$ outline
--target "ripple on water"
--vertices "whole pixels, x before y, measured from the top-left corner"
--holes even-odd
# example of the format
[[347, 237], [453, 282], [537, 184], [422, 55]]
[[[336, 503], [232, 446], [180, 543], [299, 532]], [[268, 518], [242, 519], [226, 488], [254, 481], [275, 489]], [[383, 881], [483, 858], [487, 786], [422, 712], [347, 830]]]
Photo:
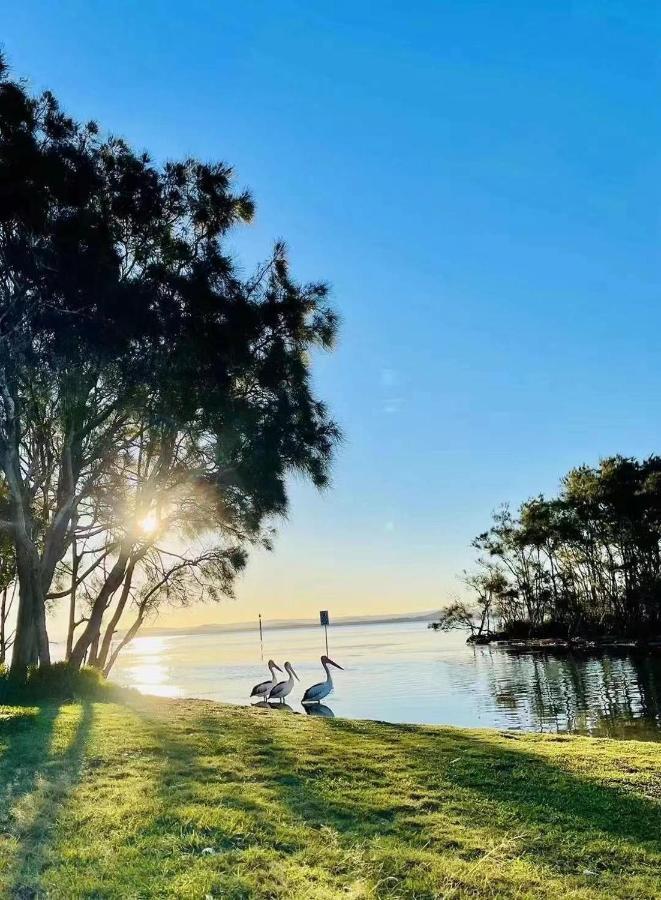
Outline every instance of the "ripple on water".
[[[328, 708], [337, 716], [426, 724], [434, 723], [553, 732], [571, 731], [655, 739], [660, 735], [661, 659], [622, 654], [593, 656], [516, 654], [490, 647], [468, 647], [460, 634], [444, 635], [427, 629], [423, 622], [338, 627], [329, 631], [330, 655], [346, 669], [332, 672], [336, 688], [327, 701]], [[255, 632], [229, 631], [220, 633], [137, 638], [119, 660], [113, 678], [142, 691], [167, 696], [195, 696], [233, 703], [248, 703], [251, 685], [266, 676]], [[293, 709], [302, 713], [300, 700], [305, 687], [325, 677], [318, 658], [324, 650], [323, 635], [319, 628], [275, 629], [264, 629], [264, 659], [291, 660], [301, 680], [287, 700]]]

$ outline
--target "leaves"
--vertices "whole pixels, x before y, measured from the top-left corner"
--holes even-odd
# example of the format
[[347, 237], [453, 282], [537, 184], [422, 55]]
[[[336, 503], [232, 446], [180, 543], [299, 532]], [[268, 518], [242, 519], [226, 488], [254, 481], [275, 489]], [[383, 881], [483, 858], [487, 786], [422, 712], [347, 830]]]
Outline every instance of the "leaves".
[[[473, 546], [487, 555], [480, 560], [482, 573], [473, 577], [471, 585], [482, 600], [485, 586], [497, 599], [495, 609], [506, 630], [526, 628], [533, 634], [555, 629], [557, 635], [587, 634], [648, 637], [661, 633], [661, 457], [652, 456], [644, 460], [614, 456], [603, 459], [596, 467], [580, 466], [570, 471], [563, 479], [558, 497], [547, 500], [542, 495], [524, 502], [515, 518], [506, 506], [495, 514], [493, 526], [475, 540]], [[501, 582], [494, 590], [493, 577], [497, 575]]]
[[[301, 285], [292, 278], [284, 244], [277, 242], [269, 259], [246, 279], [225, 245], [229, 230], [252, 219], [255, 205], [249, 192], [234, 189], [232, 168], [223, 162], [205, 163], [189, 158], [160, 165], [93, 123], [81, 124], [64, 114], [51, 92], [34, 97], [0, 69], [0, 465], [12, 490], [12, 515], [22, 520], [46, 595], [53, 577], [66, 577], [71, 543], [76, 536], [85, 553], [102, 555], [112, 548], [107, 569], [95, 570], [88, 590], [92, 611], [104, 594], [102, 580], [118, 559], [135, 560], [138, 570], [159, 565], [138, 526], [148, 514], [159, 519], [159, 539], [185, 541], [192, 560], [211, 550], [220, 556], [205, 563], [207, 595], [213, 582], [215, 595], [229, 592], [239, 559], [227, 555], [247, 545], [269, 542], [273, 519], [287, 514], [289, 474], [298, 471], [320, 488], [328, 483], [330, 463], [341, 434], [310, 384], [312, 350], [331, 349], [338, 324], [324, 284]], [[11, 472], [3, 451], [9, 447], [19, 459]], [[84, 631], [89, 645], [95, 615], [93, 611]], [[171, 596], [179, 578], [166, 583]]]

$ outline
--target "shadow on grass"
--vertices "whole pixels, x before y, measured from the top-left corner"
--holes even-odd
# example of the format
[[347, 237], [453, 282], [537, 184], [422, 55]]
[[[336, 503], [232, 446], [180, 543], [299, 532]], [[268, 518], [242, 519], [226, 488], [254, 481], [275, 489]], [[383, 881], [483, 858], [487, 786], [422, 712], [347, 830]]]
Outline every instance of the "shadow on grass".
[[[655, 797], [644, 796], [634, 777], [622, 786], [567, 770], [559, 754], [556, 762], [512, 739], [511, 747], [498, 738], [451, 730], [435, 732], [411, 726], [355, 722], [341, 719], [318, 721], [302, 729], [297, 717], [282, 717], [266, 711], [260, 716], [202, 714], [165, 722], [157, 714], [142, 714], [163, 750], [163, 766], [160, 774], [164, 811], [160, 826], [176, 832], [182, 825], [169, 803], [174, 789], [180, 802], [211, 802], [200, 797], [200, 785], [216, 782], [230, 790], [218, 792], [214, 803], [243, 811], [244, 835], [207, 825], [200, 838], [219, 850], [238, 850], [256, 843], [287, 854], [305, 848], [311, 830], [332, 829], [345, 847], [372, 846], [382, 838], [391, 839], [404, 850], [443, 852], [471, 862], [490, 853], [486, 842], [518, 840], [518, 855], [525, 854], [532, 864], [561, 875], [581, 873], [587, 862], [627, 878], [644, 858], [653, 864], [661, 860], [661, 807]], [[457, 828], [450, 840], [446, 828]], [[650, 790], [650, 778], [646, 774], [645, 790]]]
[[4, 832], [13, 845], [5, 878], [5, 896], [22, 900], [41, 896], [39, 884], [42, 871], [47, 857], [50, 839], [57, 817], [81, 775], [86, 746], [93, 719], [92, 704], [86, 702], [81, 705], [80, 717], [73, 726], [64, 747], [60, 747], [57, 721], [64, 707], [56, 703], [12, 711], [12, 715], [0, 721], [0, 805]]
[[[271, 777], [264, 760], [253, 746], [250, 729], [242, 718], [229, 732], [224, 731], [218, 719], [212, 716], [186, 717], [178, 728], [177, 721], [165, 721], [147, 703], [131, 704], [160, 748], [158, 788], [162, 804], [160, 818], [148, 824], [150, 829], [177, 834], [187, 833], [190, 838], [189, 852], [198, 853], [208, 844], [216, 851], [241, 850], [255, 842], [279, 851], [291, 851], [296, 847], [281, 833], [275, 834], [277, 820], [288, 813], [271, 790]], [[195, 824], [190, 818], [190, 807], [198, 804], [238, 813], [245, 828], [226, 827]], [[280, 711], [270, 711], [274, 718], [280, 718]]]
[[[579, 845], [581, 838], [576, 832], [593, 832], [602, 836], [630, 842], [661, 855], [661, 751], [659, 755], [660, 768], [657, 773], [646, 773], [645, 787], [656, 795], [641, 797], [641, 787], [633, 783], [609, 784], [600, 781], [596, 766], [593, 777], [583, 777], [522, 746], [516, 736], [511, 735], [511, 746], [504, 746], [502, 740], [489, 739], [489, 731], [480, 736], [457, 729], [436, 733], [413, 726], [380, 724], [394, 738], [391, 742], [375, 735], [370, 726], [348, 720], [336, 720], [331, 727], [353, 737], [359, 736], [370, 743], [375, 752], [390, 758], [389, 771], [400, 771], [413, 778], [417, 790], [429, 791], [430, 783], [442, 781], [491, 802], [492, 808], [506, 819], [517, 818], [521, 824], [564, 829]], [[391, 750], [396, 740], [399, 746], [397, 754]]]

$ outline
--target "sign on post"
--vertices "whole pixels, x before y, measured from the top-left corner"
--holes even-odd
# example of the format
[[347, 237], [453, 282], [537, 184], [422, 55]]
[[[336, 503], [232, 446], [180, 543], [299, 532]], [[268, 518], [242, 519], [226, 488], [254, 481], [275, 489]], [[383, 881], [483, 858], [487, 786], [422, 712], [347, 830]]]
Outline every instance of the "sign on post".
[[328, 657], [328, 635], [327, 628], [329, 624], [329, 615], [328, 610], [320, 610], [320, 623], [324, 628], [325, 632], [325, 636], [326, 654]]

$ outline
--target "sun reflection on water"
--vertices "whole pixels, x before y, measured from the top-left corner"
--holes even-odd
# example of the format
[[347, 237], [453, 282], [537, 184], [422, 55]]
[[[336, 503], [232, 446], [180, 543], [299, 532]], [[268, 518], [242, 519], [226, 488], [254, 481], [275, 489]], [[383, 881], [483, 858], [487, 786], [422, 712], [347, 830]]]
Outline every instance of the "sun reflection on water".
[[[338, 673], [328, 707], [339, 717], [364, 718], [398, 722], [443, 723], [469, 727], [489, 727], [545, 731], [580, 731], [595, 734], [658, 740], [661, 733], [661, 659], [623, 655], [592, 657], [524, 657], [496, 648], [466, 646], [464, 634], [441, 635], [415, 623], [345, 626], [332, 630], [332, 656], [344, 666], [344, 672]], [[325, 647], [318, 628], [281, 628], [264, 632], [264, 660], [256, 630], [198, 633], [179, 633], [138, 637], [119, 657], [112, 678], [143, 693], [171, 697], [195, 697], [245, 705], [250, 702], [250, 688], [268, 675], [265, 659], [293, 660], [301, 679], [286, 702], [298, 714], [323, 714], [324, 710], [305, 710], [300, 701], [305, 687], [319, 681], [322, 672], [318, 658]]]
[[[123, 681], [140, 692], [165, 697], [176, 697], [182, 695], [182, 690], [173, 682], [171, 670], [167, 658], [167, 652], [168, 639], [161, 637], [144, 637], [136, 640], [123, 668]], [[132, 664], [131, 655], [137, 657], [136, 664]]]

